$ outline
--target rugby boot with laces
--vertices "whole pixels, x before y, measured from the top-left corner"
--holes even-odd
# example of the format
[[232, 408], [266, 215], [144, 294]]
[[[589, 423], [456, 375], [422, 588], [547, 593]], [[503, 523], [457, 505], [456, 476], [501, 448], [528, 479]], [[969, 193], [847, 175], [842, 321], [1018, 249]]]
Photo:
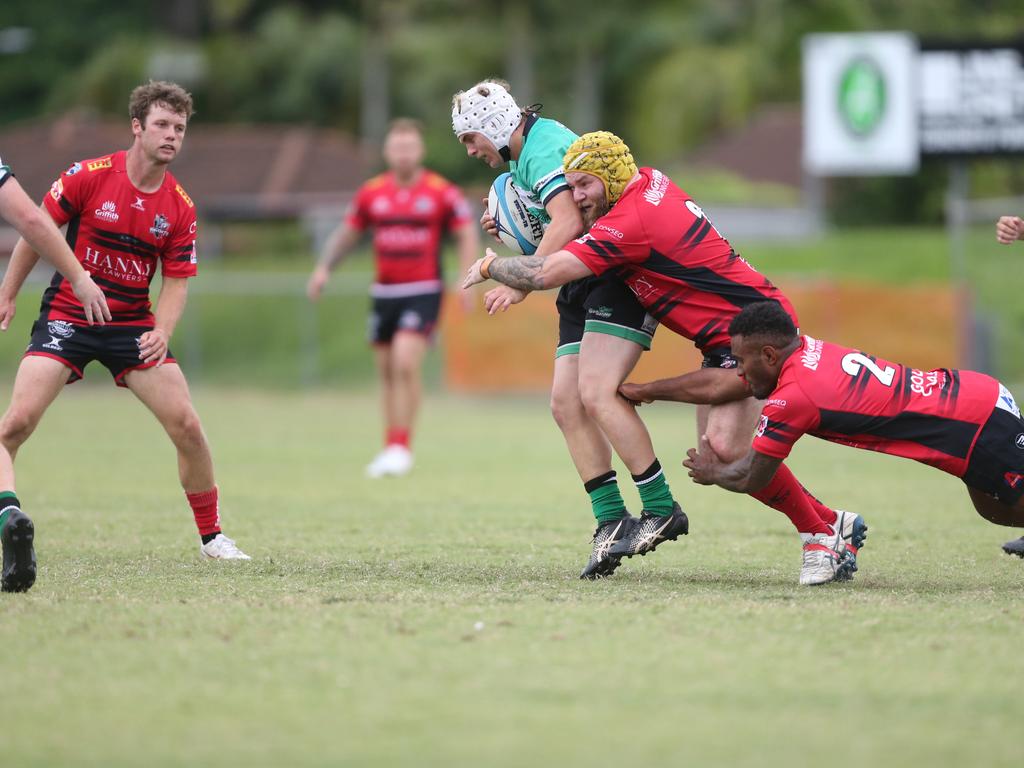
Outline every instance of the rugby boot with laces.
[[7, 510], [7, 516], [0, 534], [0, 543], [2, 543], [2, 575], [0, 575], [0, 590], [7, 592], [25, 592], [35, 583], [37, 566], [34, 548], [34, 526], [30, 518], [19, 509], [12, 507]]
[[846, 550], [848, 556], [846, 566], [836, 575], [836, 580], [848, 580], [853, 578], [853, 573], [859, 569], [857, 559], [860, 551], [866, 542], [868, 527], [863, 518], [857, 514], [838, 509], [834, 511], [838, 517], [831, 527], [834, 533], [840, 534], [845, 544]]
[[847, 551], [847, 546], [840, 534], [816, 534], [803, 543], [802, 564], [799, 580], [799, 585], [817, 585], [851, 579], [856, 568], [856, 557]]
[[688, 535], [688, 519], [678, 503], [674, 501], [672, 513], [666, 516], [660, 516], [644, 511], [626, 536], [609, 549], [609, 556], [630, 557], [637, 555], [644, 555], [655, 550], [660, 543], [677, 539], [679, 535]]
[[580, 579], [596, 579], [610, 576], [620, 564], [621, 557], [610, 555], [609, 550], [626, 536], [638, 520], [627, 513], [621, 518], [602, 523], [597, 526], [593, 536], [593, 548], [587, 564], [580, 575]]

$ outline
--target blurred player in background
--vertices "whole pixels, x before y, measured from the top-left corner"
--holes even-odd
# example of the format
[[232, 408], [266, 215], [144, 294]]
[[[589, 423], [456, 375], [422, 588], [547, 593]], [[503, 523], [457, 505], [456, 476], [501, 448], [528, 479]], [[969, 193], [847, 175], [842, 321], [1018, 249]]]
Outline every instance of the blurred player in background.
[[[51, 219], [34, 204], [15, 179], [10, 167], [0, 161], [0, 217], [12, 224], [33, 249], [54, 266], [67, 280], [82, 306], [87, 324], [102, 323], [111, 319], [110, 312], [102, 292], [76, 258]], [[3, 554], [0, 587], [3, 591], [17, 592], [29, 590], [36, 578], [36, 562], [33, 543], [34, 537], [34, 524], [23, 511], [16, 495], [13, 462], [6, 448], [0, 445], [0, 540]], [[9, 316], [0, 321], [3, 330], [8, 329]]]
[[[736, 365], [729, 353], [728, 323], [744, 305], [769, 298], [779, 301], [795, 316], [792, 306], [771, 282], [740, 258], [692, 199], [655, 168], [637, 168], [628, 147], [616, 135], [600, 131], [586, 134], [571, 145], [564, 158], [566, 178], [587, 225], [588, 233], [547, 257], [527, 256], [498, 259], [492, 250], [473, 266], [464, 284], [469, 286], [489, 277], [521, 289], [550, 289], [591, 274], [617, 272], [641, 302], [664, 326], [694, 341], [704, 356], [701, 370], [672, 379], [671, 399], [698, 404], [698, 431], [707, 435], [721, 456], [746, 453], [762, 404], [751, 397], [749, 389], [730, 371]], [[781, 467], [769, 485], [752, 495], [763, 503], [785, 514], [800, 534], [804, 549], [799, 583], [806, 585], [824, 583], [851, 575], [856, 565], [856, 549], [862, 545], [866, 529], [861, 516], [832, 510], [809, 494], [786, 467]], [[640, 419], [628, 401], [641, 402], [662, 394], [627, 384], [613, 408], [598, 413], [599, 422], [620, 456], [644, 457], [648, 446], [630, 441], [630, 424]], [[647, 515], [603, 554], [609, 561], [643, 552], [642, 543], [659, 522]]]
[[[167, 346], [186, 303], [188, 278], [196, 274], [196, 216], [193, 202], [167, 169], [180, 150], [192, 108], [192, 97], [175, 83], [151, 82], [132, 91], [129, 107], [133, 143], [128, 150], [72, 164], [54, 183], [44, 199], [44, 209], [58, 226], [67, 224], [67, 240], [78, 260], [102, 289], [110, 308], [110, 321], [102, 327], [89, 327], [90, 310], [73, 290], [69, 280], [58, 272], [43, 295], [39, 318], [33, 326], [29, 346], [19, 366], [9, 407], [0, 424], [0, 440], [12, 457], [33, 432], [44, 413], [66, 384], [83, 378], [85, 365], [96, 359], [108, 369], [118, 386], [127, 387], [154, 413], [177, 449], [179, 476], [200, 535], [202, 556], [214, 559], [249, 559], [221, 530], [212, 456], [184, 376]], [[6, 328], [15, 312], [15, 297], [40, 255], [32, 244], [22, 239], [16, 246], [0, 289], [0, 327]], [[155, 314], [151, 307], [148, 288], [158, 266], [163, 279]]]
[[736, 492], [753, 493], [767, 486], [797, 440], [806, 433], [836, 443], [913, 459], [961, 478], [979, 515], [998, 525], [1024, 527], [1024, 421], [1011, 393], [993, 377], [967, 370], [943, 369], [920, 371], [799, 333], [786, 311], [776, 301], [749, 304], [731, 321], [732, 353], [738, 363], [737, 373], [751, 388], [755, 397], [767, 399], [752, 447], [739, 459], [724, 462], [702, 437], [699, 449], [690, 449], [685, 463], [696, 483], [713, 484]]
[[[559, 330], [550, 406], [589, 499], [597, 522], [591, 554], [580, 576], [589, 579], [611, 575], [620, 559], [607, 557], [609, 548], [627, 536], [639, 523], [627, 512], [611, 462], [612, 444], [636, 446], [625, 454], [617, 450], [637, 486], [643, 507], [644, 536], [632, 536], [640, 555], [654, 550], [659, 543], [688, 533], [688, 520], [674, 500], [644, 424], [639, 418], [617, 422], [618, 440], [602, 428], [602, 414], [618, 411], [618, 388], [635, 366], [642, 352], [650, 347], [657, 324], [617, 275], [587, 275], [564, 285], [558, 295]], [[557, 121], [539, 117], [535, 109], [520, 109], [503, 81], [485, 80], [453, 97], [452, 128], [468, 154], [496, 168], [506, 163], [531, 212], [547, 224], [534, 257], [541, 259], [556, 252], [583, 232], [583, 220], [562, 170], [562, 157], [578, 136]], [[524, 299], [530, 289], [503, 285], [488, 292], [484, 301], [492, 314]], [[486, 212], [480, 223], [493, 236], [497, 227]]]
[[307, 293], [312, 302], [319, 299], [333, 269], [357, 245], [366, 229], [372, 229], [376, 269], [368, 336], [374, 347], [385, 423], [384, 448], [365, 469], [370, 478], [405, 475], [413, 466], [411, 436], [421, 399], [421, 369], [428, 346], [434, 335], [442, 304], [442, 245], [446, 232], [455, 235], [461, 265], [465, 267], [475, 259], [479, 241], [468, 204], [458, 187], [423, 166], [425, 148], [420, 124], [407, 118], [392, 122], [385, 139], [383, 153], [388, 171], [363, 183], [340, 225], [330, 235], [308, 282]]

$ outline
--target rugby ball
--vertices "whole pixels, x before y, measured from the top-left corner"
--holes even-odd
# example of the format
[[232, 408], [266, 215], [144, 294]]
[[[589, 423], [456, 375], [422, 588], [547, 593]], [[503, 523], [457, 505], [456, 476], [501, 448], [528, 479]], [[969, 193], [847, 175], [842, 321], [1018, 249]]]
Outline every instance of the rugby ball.
[[530, 212], [524, 199], [525, 196], [513, 182], [511, 174], [507, 172], [498, 176], [491, 186], [488, 197], [488, 212], [497, 225], [499, 239], [511, 250], [519, 254], [529, 255], [535, 252], [544, 234], [544, 222]]

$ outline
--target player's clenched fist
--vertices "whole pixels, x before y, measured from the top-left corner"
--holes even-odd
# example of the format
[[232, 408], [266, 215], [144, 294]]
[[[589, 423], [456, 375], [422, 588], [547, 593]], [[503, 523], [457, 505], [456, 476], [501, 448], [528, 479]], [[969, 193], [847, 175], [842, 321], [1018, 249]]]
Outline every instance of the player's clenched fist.
[[1004, 216], [999, 218], [996, 224], [996, 231], [997, 241], [1002, 244], [1009, 244], [1017, 240], [1024, 238], [1024, 219], [1016, 216]]

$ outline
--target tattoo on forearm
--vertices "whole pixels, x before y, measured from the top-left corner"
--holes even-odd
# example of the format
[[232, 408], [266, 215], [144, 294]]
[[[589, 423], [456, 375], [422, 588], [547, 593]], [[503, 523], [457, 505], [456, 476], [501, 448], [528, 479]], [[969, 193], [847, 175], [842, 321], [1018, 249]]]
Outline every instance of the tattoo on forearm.
[[506, 285], [523, 290], [531, 291], [545, 289], [540, 273], [544, 262], [544, 257], [534, 256], [523, 256], [494, 259], [491, 263], [488, 270], [492, 278]]

